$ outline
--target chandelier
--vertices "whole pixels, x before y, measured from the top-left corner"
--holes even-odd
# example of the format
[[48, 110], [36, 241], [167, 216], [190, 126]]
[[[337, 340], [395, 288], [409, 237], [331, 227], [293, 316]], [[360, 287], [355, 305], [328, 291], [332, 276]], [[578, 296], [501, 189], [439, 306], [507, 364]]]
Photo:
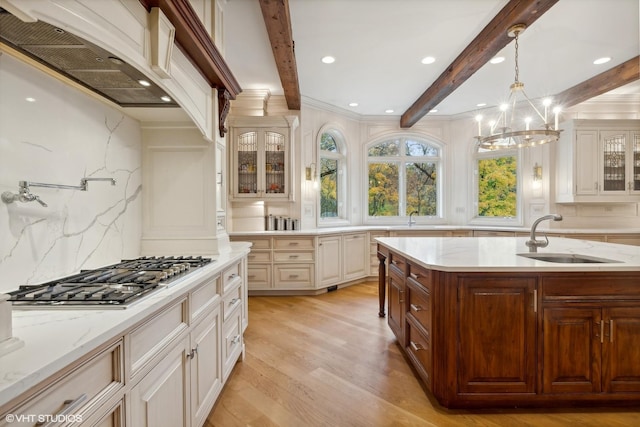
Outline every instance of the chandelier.
[[501, 105], [499, 115], [488, 123], [488, 134], [483, 135], [482, 115], [475, 116], [478, 123], [478, 135], [475, 137], [480, 148], [491, 150], [499, 150], [535, 146], [557, 141], [561, 132], [558, 128], [558, 120], [561, 109], [558, 105], [552, 110], [555, 115], [554, 126], [549, 122], [551, 99], [545, 99], [542, 104], [544, 113], [541, 113], [524, 91], [524, 83], [519, 81], [518, 53], [518, 35], [526, 29], [526, 24], [516, 24], [509, 28], [508, 35], [515, 38], [515, 81], [510, 86], [510, 94], [507, 102]]

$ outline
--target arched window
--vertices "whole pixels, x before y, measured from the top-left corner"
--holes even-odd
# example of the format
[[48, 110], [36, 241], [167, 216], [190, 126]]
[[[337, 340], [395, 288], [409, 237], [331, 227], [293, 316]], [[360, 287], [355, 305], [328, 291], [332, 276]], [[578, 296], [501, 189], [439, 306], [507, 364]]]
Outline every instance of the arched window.
[[418, 216], [427, 217], [441, 217], [441, 192], [442, 184], [439, 179], [442, 175], [441, 149], [438, 144], [412, 137], [399, 137], [368, 145], [367, 150], [368, 194], [368, 217], [404, 217], [414, 213]]
[[319, 151], [320, 209], [320, 220], [325, 221], [333, 219], [346, 219], [346, 212], [345, 206], [346, 194], [345, 170], [346, 164], [342, 138], [340, 133], [334, 130], [329, 130], [322, 133], [320, 138]]
[[519, 222], [520, 214], [520, 201], [518, 177], [519, 150], [501, 150], [497, 151], [483, 149], [478, 147], [474, 156], [475, 168], [475, 218], [481, 220], [506, 223], [511, 222]]

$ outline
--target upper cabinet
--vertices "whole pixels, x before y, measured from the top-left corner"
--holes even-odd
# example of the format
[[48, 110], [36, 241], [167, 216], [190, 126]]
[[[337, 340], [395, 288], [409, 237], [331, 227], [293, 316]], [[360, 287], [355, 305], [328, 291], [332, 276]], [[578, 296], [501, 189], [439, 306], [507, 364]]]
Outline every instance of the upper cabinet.
[[248, 199], [272, 199], [289, 201], [293, 200], [292, 182], [294, 135], [298, 120], [296, 116], [284, 117], [246, 117], [230, 119], [233, 157], [232, 159], [230, 195], [233, 200]]
[[640, 120], [575, 120], [563, 124], [564, 130], [556, 146], [556, 203], [602, 202], [637, 202], [640, 198]]

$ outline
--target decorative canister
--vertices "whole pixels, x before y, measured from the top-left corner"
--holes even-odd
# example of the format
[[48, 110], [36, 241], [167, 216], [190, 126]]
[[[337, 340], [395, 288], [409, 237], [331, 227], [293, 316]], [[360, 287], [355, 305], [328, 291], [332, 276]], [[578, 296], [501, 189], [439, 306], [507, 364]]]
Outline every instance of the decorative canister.
[[285, 226], [284, 219], [281, 215], [280, 217], [277, 217], [276, 222], [275, 230], [285, 230]]
[[266, 216], [265, 219], [265, 229], [268, 231], [273, 231], [275, 228], [275, 220], [274, 216], [270, 214], [271, 215]]

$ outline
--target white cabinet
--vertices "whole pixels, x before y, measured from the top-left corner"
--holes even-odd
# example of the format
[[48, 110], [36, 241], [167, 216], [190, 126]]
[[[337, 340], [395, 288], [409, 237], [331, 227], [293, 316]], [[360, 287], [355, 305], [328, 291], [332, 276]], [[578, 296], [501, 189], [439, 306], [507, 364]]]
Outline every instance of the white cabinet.
[[359, 233], [355, 234], [342, 235], [343, 249], [343, 266], [342, 270], [343, 276], [343, 280], [351, 280], [360, 278], [366, 276], [367, 262], [367, 252], [368, 246], [366, 237], [368, 233]]
[[338, 235], [318, 237], [318, 287], [326, 287], [337, 283], [341, 280], [342, 264], [341, 236]]
[[368, 252], [367, 232], [341, 235], [342, 234], [323, 236], [318, 239], [318, 269], [317, 288], [321, 288], [361, 278], [366, 276]]
[[189, 340], [186, 336], [176, 344], [160, 362], [155, 364], [154, 368], [130, 391], [130, 415], [131, 425], [139, 427], [190, 427], [189, 410], [189, 400], [190, 376], [187, 356], [189, 355]]
[[284, 117], [235, 117], [229, 119], [231, 127], [232, 155], [230, 197], [234, 200], [258, 199], [293, 200], [292, 177], [292, 169], [294, 138], [294, 132], [297, 126], [298, 120], [296, 116]]
[[627, 202], [640, 200], [640, 121], [634, 120], [574, 120], [563, 124], [564, 130], [556, 146], [556, 202], [561, 203], [594, 202]]

